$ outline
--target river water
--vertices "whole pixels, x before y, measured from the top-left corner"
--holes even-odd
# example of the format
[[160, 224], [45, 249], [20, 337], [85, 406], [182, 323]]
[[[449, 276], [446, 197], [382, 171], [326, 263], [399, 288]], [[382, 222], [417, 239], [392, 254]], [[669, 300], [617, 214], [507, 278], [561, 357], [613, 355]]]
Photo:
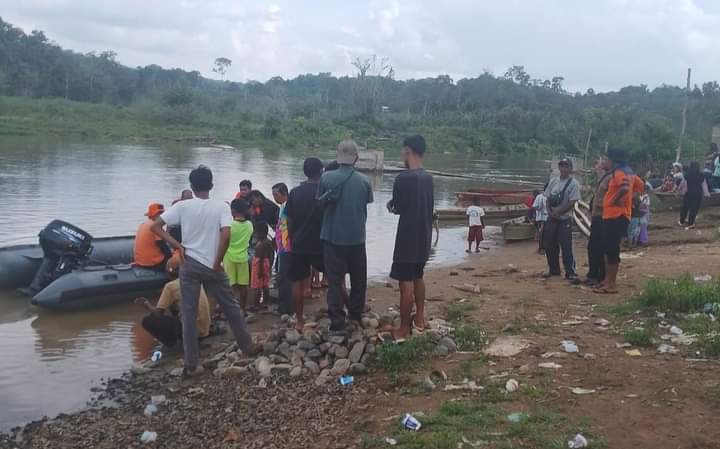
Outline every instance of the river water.
[[[97, 237], [133, 234], [149, 202], [161, 202], [167, 205], [188, 187], [187, 176], [190, 170], [200, 164], [210, 166], [215, 176], [214, 198], [232, 199], [240, 180], [251, 179], [255, 187], [269, 195], [273, 183], [284, 182], [291, 187], [302, 181], [302, 157], [297, 150], [245, 148], [233, 150], [175, 144], [152, 146], [49, 142], [23, 139], [3, 139], [0, 145], [0, 247], [37, 242], [37, 232], [55, 217], [71, 222]], [[82, 408], [90, 395], [90, 388], [104, 378], [118, 376], [134, 362], [146, 359], [153, 348], [153, 340], [137, 325], [144, 311], [131, 304], [74, 313], [54, 313], [32, 307], [27, 299], [7, 290], [0, 291], [0, 431], [36, 419]], [[385, 279], [390, 267], [397, 218], [387, 213], [384, 206], [391, 194], [393, 174], [371, 176], [376, 201], [368, 207], [368, 275], [375, 280]], [[515, 180], [540, 181], [547, 175], [546, 165], [539, 161], [490, 161], [462, 156], [437, 153], [426, 156], [427, 167], [448, 172], [485, 176], [490, 183]], [[464, 226], [443, 228], [430, 262], [430, 266], [460, 261], [464, 256]], [[463, 179], [435, 177], [436, 207], [454, 205], [454, 193], [479, 183]], [[313, 153], [325, 161], [333, 158], [330, 149]], [[397, 159], [398, 153], [387, 152], [386, 159]]]

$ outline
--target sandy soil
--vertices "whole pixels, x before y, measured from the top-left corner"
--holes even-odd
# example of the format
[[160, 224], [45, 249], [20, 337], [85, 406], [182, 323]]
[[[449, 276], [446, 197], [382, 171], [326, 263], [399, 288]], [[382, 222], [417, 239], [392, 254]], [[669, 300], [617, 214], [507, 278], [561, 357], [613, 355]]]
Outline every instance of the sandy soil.
[[[428, 271], [428, 316], [443, 316], [448, 305], [461, 300], [478, 306], [468, 314], [487, 330], [490, 340], [501, 335], [520, 335], [531, 342], [531, 347], [512, 358], [492, 357], [477, 374], [478, 380], [516, 378], [523, 384], [543, 386], [542, 404], [570, 417], [589, 417], [594, 435], [598, 435], [609, 448], [720, 448], [719, 398], [709, 393], [720, 384], [718, 360], [699, 360], [686, 348], [673, 355], [659, 355], [654, 348], [641, 348], [642, 356], [631, 357], [615, 344], [623, 342], [622, 331], [628, 317], [618, 318], [609, 312], [610, 306], [627, 301], [650, 278], [671, 278], [683, 273], [720, 275], [718, 235], [718, 217], [705, 213], [699, 219], [699, 228], [690, 232], [677, 227], [675, 213], [655, 214], [650, 234], [651, 246], [630, 252], [622, 264], [618, 295], [598, 295], [581, 286], [573, 286], [560, 279], [542, 280], [537, 276], [545, 267], [544, 257], [536, 254], [534, 242], [513, 243], [470, 256], [462, 265]], [[409, 411], [431, 412], [456, 394], [440, 391], [420, 392], [400, 387], [379, 370], [357, 378], [352, 389], [332, 385], [317, 387], [310, 378], [296, 379], [276, 375], [266, 389], [257, 387], [258, 378], [218, 379], [210, 375], [191, 381], [178, 380], [162, 370], [113, 385], [105, 395], [123, 397], [120, 408], [95, 410], [30, 425], [14, 435], [0, 437], [0, 447], [37, 448], [124, 447], [304, 447], [360, 447], [361, 432], [384, 435], [398, 428], [394, 417]], [[393, 284], [380, 284], [368, 289], [368, 302], [376, 312], [396, 306], [399, 294]], [[146, 418], [141, 411], [151, 394], [168, 395], [168, 413]], [[462, 360], [482, 358], [476, 354], [455, 354], [433, 361], [433, 367], [454, 374]], [[561, 351], [561, 340], [574, 340], [580, 348], [580, 355], [565, 354], [544, 360], [542, 353]], [[575, 247], [579, 273], [586, 271], [585, 239], [577, 237]], [[535, 399], [520, 396], [504, 405], [509, 409], [520, 410], [530, 407]], [[139, 436], [147, 428], [159, 431], [158, 442], [142, 445]], [[266, 317], [251, 326], [256, 330], [266, 329], [275, 318]], [[482, 293], [469, 293], [458, 290], [455, 285], [477, 285]], [[557, 362], [562, 368], [550, 371], [537, 368], [541, 362]], [[570, 390], [575, 387], [597, 390], [591, 395], [574, 395]], [[205, 345], [207, 355], [223, 346], [220, 342]], [[323, 300], [310, 301], [310, 312], [322, 306]], [[595, 325], [598, 318], [610, 320], [610, 326]], [[178, 361], [167, 360], [166, 368], [177, 366]], [[191, 389], [199, 387], [204, 391], [192, 394]], [[425, 373], [411, 374], [421, 378]]]

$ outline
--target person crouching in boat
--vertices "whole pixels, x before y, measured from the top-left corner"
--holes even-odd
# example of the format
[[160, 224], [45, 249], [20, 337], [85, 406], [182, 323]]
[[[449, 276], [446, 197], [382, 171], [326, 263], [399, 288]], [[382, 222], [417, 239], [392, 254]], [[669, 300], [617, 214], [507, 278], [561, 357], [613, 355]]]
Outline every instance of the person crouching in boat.
[[163, 205], [159, 203], [151, 203], [145, 215], [147, 218], [137, 229], [134, 245], [134, 265], [144, 268], [160, 271], [164, 271], [167, 263], [173, 253], [164, 241], [153, 233], [151, 228], [155, 221], [165, 210]]
[[[180, 314], [181, 290], [177, 272], [180, 260], [178, 255], [174, 255], [167, 263], [167, 271], [173, 279], [166, 283], [155, 306], [145, 297], [136, 298], [135, 303], [144, 306], [150, 313], [142, 321], [142, 327], [157, 340], [168, 348], [173, 348], [177, 343], [182, 341], [182, 327]], [[210, 336], [211, 323], [210, 312], [210, 305], [204, 290], [201, 286], [199, 298], [197, 319], [198, 335], [200, 339]]]

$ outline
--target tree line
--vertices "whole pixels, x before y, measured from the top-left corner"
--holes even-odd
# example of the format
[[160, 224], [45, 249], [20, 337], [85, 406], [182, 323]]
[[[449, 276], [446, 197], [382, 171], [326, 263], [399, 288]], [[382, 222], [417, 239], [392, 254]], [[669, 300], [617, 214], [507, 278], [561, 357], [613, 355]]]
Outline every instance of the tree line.
[[[241, 137], [279, 140], [300, 145], [320, 145], [350, 131], [358, 140], [369, 140], [371, 145], [407, 132], [424, 132], [435, 147], [481, 154], [583, 154], [589, 131], [592, 127], [591, 151], [599, 152], [606, 144], [628, 148], [637, 161], [654, 163], [671, 159], [678, 144], [682, 108], [687, 94], [686, 89], [665, 84], [650, 90], [647, 85], [626, 86], [614, 92], [569, 93], [563, 86], [563, 76], [537, 80], [517, 64], [501, 75], [485, 72], [475, 77], [456, 80], [445, 74], [423, 79], [397, 80], [390, 61], [383, 58], [356, 58], [352, 63], [354, 76], [334, 76], [330, 73], [306, 74], [290, 79], [274, 77], [266, 81], [233, 82], [225, 79], [233, 61], [222, 56], [215, 60], [214, 71], [220, 75], [221, 81], [204, 78], [199, 72], [163, 68], [157, 65], [131, 68], [118, 63], [114, 51], [80, 53], [62, 48], [39, 31], [27, 33], [0, 19], [0, 95], [38, 99], [57, 98], [71, 102], [106, 104], [131, 111], [141, 119], [157, 126], [192, 126], [219, 132], [224, 130]], [[720, 121], [720, 85], [713, 80], [694, 87], [689, 93], [688, 126], [683, 147], [702, 153], [708, 145], [712, 126]]]

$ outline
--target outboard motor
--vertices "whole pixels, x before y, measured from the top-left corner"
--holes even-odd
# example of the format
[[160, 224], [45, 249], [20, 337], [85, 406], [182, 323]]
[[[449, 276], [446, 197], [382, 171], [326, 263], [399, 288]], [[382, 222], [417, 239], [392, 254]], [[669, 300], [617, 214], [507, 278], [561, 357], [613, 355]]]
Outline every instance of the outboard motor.
[[45, 256], [29, 287], [17, 290], [24, 295], [33, 296], [59, 277], [72, 271], [72, 269], [82, 265], [92, 251], [92, 236], [83, 230], [69, 223], [59, 220], [54, 220], [39, 233], [39, 242]]

